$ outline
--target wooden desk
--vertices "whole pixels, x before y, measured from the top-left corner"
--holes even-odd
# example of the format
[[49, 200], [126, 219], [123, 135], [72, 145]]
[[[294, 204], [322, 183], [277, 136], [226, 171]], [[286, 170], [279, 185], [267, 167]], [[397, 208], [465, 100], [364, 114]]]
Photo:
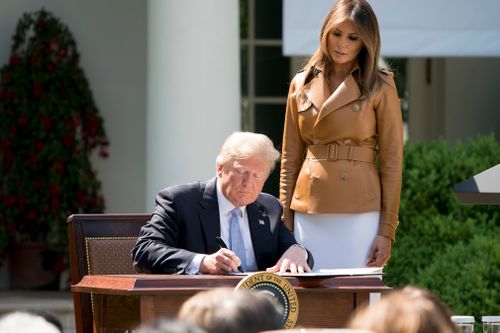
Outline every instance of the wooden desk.
[[[72, 292], [77, 293], [93, 293], [94, 328], [96, 332], [110, 332], [116, 329], [126, 330], [135, 328], [140, 322], [148, 321], [160, 316], [175, 316], [183, 302], [200, 291], [218, 287], [234, 288], [242, 278], [241, 276], [222, 276], [200, 275], [191, 276], [181, 275], [160, 275], [137, 274], [133, 275], [87, 275], [77, 284], [72, 286]], [[355, 277], [290, 277], [286, 278], [296, 290], [299, 303], [299, 312], [296, 327], [320, 327], [330, 328], [343, 327], [354, 309], [361, 304], [368, 301], [370, 292], [379, 292], [390, 289], [376, 276], [359, 276]]]

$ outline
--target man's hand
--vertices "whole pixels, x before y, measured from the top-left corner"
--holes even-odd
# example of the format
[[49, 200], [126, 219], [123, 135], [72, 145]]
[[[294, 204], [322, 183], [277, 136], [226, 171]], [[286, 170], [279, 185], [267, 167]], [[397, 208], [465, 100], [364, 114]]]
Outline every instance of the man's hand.
[[391, 253], [391, 249], [392, 243], [390, 238], [385, 236], [377, 235], [373, 242], [367, 261], [366, 265], [370, 267], [382, 267], [386, 264], [390, 257]]
[[288, 271], [295, 274], [298, 273], [310, 272], [311, 270], [307, 263], [307, 259], [308, 253], [302, 247], [293, 245], [287, 249], [287, 250], [273, 267], [267, 268], [266, 272], [274, 272], [285, 273]]
[[221, 248], [220, 250], [210, 255], [206, 255], [201, 261], [199, 271], [205, 274], [226, 274], [238, 271], [237, 267], [241, 264], [241, 262], [234, 252], [224, 248]]

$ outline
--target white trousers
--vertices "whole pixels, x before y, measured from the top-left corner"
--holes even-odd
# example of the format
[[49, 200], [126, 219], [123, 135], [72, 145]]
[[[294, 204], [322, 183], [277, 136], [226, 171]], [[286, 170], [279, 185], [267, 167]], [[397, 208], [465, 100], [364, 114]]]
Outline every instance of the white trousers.
[[371, 212], [351, 214], [307, 214], [295, 212], [294, 223], [294, 234], [297, 241], [311, 251], [314, 257], [314, 272], [322, 269], [353, 268], [366, 267], [366, 263], [372, 243], [378, 230], [380, 212]]

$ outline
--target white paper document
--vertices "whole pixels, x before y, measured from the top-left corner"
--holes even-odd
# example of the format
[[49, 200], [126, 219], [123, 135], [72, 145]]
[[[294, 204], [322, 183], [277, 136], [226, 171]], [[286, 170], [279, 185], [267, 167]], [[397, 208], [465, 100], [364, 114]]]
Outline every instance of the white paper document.
[[383, 267], [367, 267], [365, 268], [357, 268], [335, 269], [321, 269], [312, 271], [312, 272], [300, 274], [286, 273], [275, 273], [282, 276], [308, 277], [306, 276], [313, 277], [318, 277], [325, 276], [323, 277], [336, 276], [352, 276], [375, 275], [383, 275]]
[[[365, 267], [365, 268], [331, 269], [322, 269], [316, 270], [312, 272], [300, 274], [296, 273], [274, 273], [281, 276], [300, 277], [313, 277], [348, 276], [352, 276], [375, 275], [384, 275], [383, 271], [383, 267]], [[258, 272], [247, 272], [243, 273], [235, 272], [229, 274], [232, 275], [243, 276], [250, 275]]]

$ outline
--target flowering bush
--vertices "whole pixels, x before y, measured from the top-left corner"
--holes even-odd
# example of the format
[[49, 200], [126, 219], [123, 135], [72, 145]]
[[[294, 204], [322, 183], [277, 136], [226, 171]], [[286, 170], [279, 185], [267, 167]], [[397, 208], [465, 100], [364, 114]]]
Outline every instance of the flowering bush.
[[48, 12], [43, 9], [35, 13], [22, 15], [12, 39], [12, 46], [9, 62], [0, 71], [0, 257], [4, 259], [10, 243], [22, 241], [43, 241], [60, 254], [67, 248], [66, 219], [68, 214], [82, 212], [103, 212], [104, 204], [99, 182], [89, 160], [93, 149], [98, 149], [100, 156], [104, 158], [108, 155], [106, 149], [108, 145], [103, 125], [84, 74], [79, 65], [79, 56], [74, 39], [66, 27]]

